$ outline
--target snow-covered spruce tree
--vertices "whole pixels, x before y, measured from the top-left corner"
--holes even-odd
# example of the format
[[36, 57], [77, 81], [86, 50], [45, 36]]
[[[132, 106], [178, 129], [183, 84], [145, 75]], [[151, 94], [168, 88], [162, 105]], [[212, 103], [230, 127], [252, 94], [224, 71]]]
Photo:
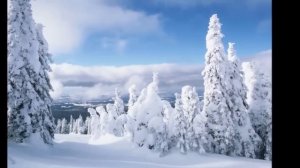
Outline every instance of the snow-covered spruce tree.
[[73, 133], [74, 120], [72, 114], [70, 117], [69, 128], [69, 132], [72, 133]]
[[124, 108], [124, 103], [122, 99], [121, 98], [120, 93], [116, 87], [115, 90], [115, 97], [113, 98], [114, 100], [114, 105], [116, 108], [116, 112], [119, 117], [120, 115], [125, 113]]
[[117, 111], [116, 105], [115, 107], [114, 104], [107, 104], [106, 107], [108, 114], [108, 120], [107, 125], [108, 123], [107, 127], [108, 133], [114, 134], [116, 136], [120, 136], [120, 131], [118, 125], [116, 125], [116, 121], [118, 116]]
[[170, 148], [174, 146], [176, 146], [177, 140], [177, 138], [175, 134], [176, 131], [174, 130], [175, 126], [175, 118], [174, 113], [175, 115], [175, 109], [171, 106], [170, 102], [166, 100], [162, 100], [163, 108], [163, 121], [166, 125], [166, 130], [168, 130], [168, 134], [167, 132], [168, 137], [168, 141]]
[[136, 91], [136, 85], [131, 85], [133, 86], [129, 87], [128, 91], [129, 93], [128, 108], [129, 110], [137, 100], [138, 97]]
[[[185, 120], [186, 120], [186, 132], [185, 137], [187, 145], [186, 144], [187, 150], [188, 150], [200, 152], [200, 153], [204, 153], [207, 145], [207, 140], [206, 140], [208, 135], [206, 134], [207, 130], [206, 125], [205, 127], [206, 120], [206, 116], [201, 114], [200, 108], [200, 104], [199, 97], [196, 91], [196, 88], [187, 85], [182, 88], [181, 98], [182, 104], [182, 108]], [[197, 118], [197, 124], [195, 121], [196, 116]], [[195, 131], [197, 131], [197, 135], [196, 133]]]
[[55, 133], [60, 134], [61, 133], [61, 129], [62, 125], [60, 118], [59, 120], [58, 118], [56, 126]]
[[61, 134], [69, 134], [69, 129], [67, 120], [64, 118], [63, 117], [61, 124], [62, 125], [61, 128]]
[[272, 94], [272, 89], [271, 78], [261, 70], [257, 66], [254, 62], [246, 62], [242, 64], [243, 70], [245, 74], [245, 83], [248, 89], [247, 96], [247, 102], [249, 105], [249, 114], [253, 127], [257, 133], [261, 137], [263, 144], [261, 148], [261, 152], [259, 158], [264, 158], [268, 160], [272, 160]]
[[72, 133], [77, 134], [78, 132], [78, 124], [77, 126], [76, 122], [77, 124], [76, 119], [73, 119], [73, 128]]
[[166, 125], [163, 120], [163, 104], [161, 99], [158, 94], [158, 84], [159, 82], [157, 73], [153, 73], [153, 80], [141, 94], [137, 101], [132, 108], [136, 110], [136, 120], [134, 124], [134, 131], [133, 135], [134, 141], [138, 146], [145, 146], [150, 149], [155, 149], [153, 150], [159, 151], [161, 156], [165, 154], [169, 149], [167, 138], [167, 134], [168, 130], [166, 129]]
[[83, 119], [81, 115], [79, 115], [79, 117], [76, 121], [78, 129], [78, 134], [85, 134], [85, 129], [86, 131], [85, 125]]
[[230, 98], [227, 93], [227, 85], [229, 85], [226, 72], [229, 65], [224, 49], [222, 41], [223, 34], [221, 32], [221, 25], [217, 16], [217, 13], [211, 16], [208, 28], [208, 32], [206, 38], [206, 45], [207, 51], [205, 55], [205, 67], [202, 73], [204, 80], [204, 101], [203, 112], [207, 114], [208, 130], [208, 134], [212, 136], [213, 140], [212, 145], [212, 152], [229, 155], [234, 154], [234, 137], [235, 133], [234, 126], [233, 122], [231, 118], [230, 103], [231, 103]]
[[[88, 110], [86, 110], [90, 113], [91, 119], [91, 131], [90, 129], [91, 135], [91, 139], [96, 140], [94, 139], [98, 139], [101, 135], [100, 124], [100, 116], [94, 108], [88, 108]], [[103, 108], [102, 105], [101, 107]]]
[[120, 93], [116, 87], [115, 91], [114, 106], [116, 107], [116, 111], [118, 115], [117, 119], [116, 120], [116, 125], [119, 131], [119, 136], [123, 136], [126, 130], [125, 131], [125, 127], [127, 120], [127, 116], [124, 109], [124, 103], [120, 95]]
[[176, 97], [175, 105], [174, 122], [174, 129], [173, 127], [175, 137], [176, 137], [177, 142], [176, 145], [180, 150], [181, 153], [184, 154], [187, 152], [186, 132], [187, 128], [187, 121], [183, 112], [182, 105], [181, 97], [180, 94], [176, 93], [175, 94], [175, 99]]
[[105, 134], [108, 132], [108, 124], [109, 126], [108, 119], [108, 114], [106, 110], [105, 110], [103, 106], [100, 106], [96, 107], [96, 110], [99, 115], [100, 115], [99, 122], [98, 130], [100, 134], [104, 135]]
[[[127, 122], [125, 126], [126, 129], [129, 134], [130, 132], [131, 141], [134, 142], [136, 141], [135, 134], [136, 131], [137, 133], [136, 127], [137, 129], [137, 114], [139, 110], [141, 107], [141, 105], [144, 100], [146, 96], [147, 89], [145, 88], [143, 89], [142, 90], [140, 96], [138, 96], [137, 100], [132, 106], [128, 108], [127, 117]], [[138, 146], [142, 146], [144, 145], [140, 145]], [[142, 130], [137, 130], [140, 131]]]
[[85, 134], [86, 134], [90, 135], [91, 133], [91, 119], [88, 115], [85, 121], [85, 129], [86, 127]]
[[244, 75], [239, 61], [236, 55], [236, 52], [234, 48], [234, 43], [229, 43], [228, 52], [228, 58], [230, 67], [228, 69], [228, 75], [227, 75], [229, 83], [231, 84], [225, 85], [228, 86], [227, 91], [231, 101], [229, 104], [232, 115], [231, 115], [234, 125], [235, 130], [236, 128], [235, 143], [235, 153], [236, 155], [254, 158], [258, 157], [260, 151], [261, 139], [254, 130], [251, 124], [250, 119], [248, 112], [248, 105], [246, 101], [247, 89], [244, 83]]
[[15, 142], [23, 142], [30, 137], [31, 134], [40, 134], [42, 141], [47, 144], [52, 144], [52, 140], [54, 137], [55, 126], [54, 125], [54, 119], [51, 112], [50, 105], [52, 100], [49, 93], [52, 88], [47, 73], [51, 70], [49, 64], [51, 55], [48, 52], [47, 42], [45, 40], [42, 33], [42, 25], [36, 25], [32, 17], [32, 13], [31, 9], [30, 0], [11, 0], [10, 3], [8, 15], [8, 79], [8, 121], [7, 125], [8, 133], [8, 139]]

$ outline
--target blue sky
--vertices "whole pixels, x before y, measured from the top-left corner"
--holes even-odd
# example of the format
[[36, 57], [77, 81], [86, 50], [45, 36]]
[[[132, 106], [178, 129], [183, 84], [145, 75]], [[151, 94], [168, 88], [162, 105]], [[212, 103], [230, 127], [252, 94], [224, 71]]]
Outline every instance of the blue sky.
[[[74, 6], [69, 8], [63, 7], [66, 0], [61, 1], [55, 0], [51, 4], [45, 0], [41, 0], [38, 2], [33, 1], [33, 12], [37, 21], [45, 25], [45, 35], [49, 43], [50, 52], [52, 52], [55, 63], [67, 63], [87, 66], [96, 65], [117, 65], [115, 66], [138, 64], [156, 64], [163, 63], [192, 64], [203, 63], [205, 51], [205, 39], [209, 18], [212, 14], [217, 13], [223, 26], [222, 29], [224, 36], [223, 41], [226, 49], [229, 41], [236, 43], [237, 52], [239, 57], [250, 56], [265, 50], [271, 49], [271, 0], [246, 0], [242, 1], [238, 0], [228, 0], [224, 1], [218, 0], [192, 0], [188, 1], [178, 0], [168, 0], [164, 1], [154, 0], [98, 0], [80, 1], [74, 0]], [[69, 49], [65, 51], [55, 50], [53, 46], [58, 46], [61, 40], [65, 41], [61, 48], [70, 44]], [[48, 33], [49, 29], [55, 24], [58, 34], [54, 32]], [[51, 19], [50, 17], [55, 9], [58, 17]], [[97, 6], [101, 12], [103, 6], [106, 12], [98, 13]], [[64, 18], [62, 23], [58, 22], [60, 18]], [[125, 13], [118, 14], [118, 10]], [[70, 34], [62, 38], [63, 34]], [[89, 15], [97, 15], [100, 17], [90, 16]], [[68, 27], [68, 22], [73, 26]], [[64, 10], [64, 14], [58, 12]], [[68, 18], [68, 12], [72, 13]], [[51, 37], [59, 36], [55, 39]], [[76, 9], [75, 14], [72, 10]], [[98, 24], [93, 23], [95, 20]], [[141, 19], [133, 19], [138, 17]], [[100, 26], [107, 24], [108, 26]], [[80, 19], [85, 20], [80, 22]], [[90, 22], [85, 21], [90, 19]]]

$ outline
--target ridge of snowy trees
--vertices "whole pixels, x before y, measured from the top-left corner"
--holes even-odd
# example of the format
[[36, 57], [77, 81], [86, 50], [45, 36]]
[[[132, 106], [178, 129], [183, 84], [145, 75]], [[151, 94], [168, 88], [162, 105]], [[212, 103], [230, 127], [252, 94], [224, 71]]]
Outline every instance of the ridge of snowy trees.
[[76, 119], [75, 120], [71, 114], [69, 124], [68, 122], [65, 118], [61, 119], [58, 119], [56, 125], [55, 133], [62, 134], [91, 134], [91, 119], [88, 115], [84, 121], [81, 115]]
[[8, 11], [8, 39], [7, 43], [8, 59], [8, 78], [7, 82], [8, 94], [8, 99], [7, 103], [8, 109], [7, 113], [8, 115], [7, 128], [9, 141], [20, 143], [28, 141], [33, 134], [39, 134], [41, 141], [47, 144], [52, 144], [55, 130], [54, 121], [50, 107], [52, 100], [49, 93], [52, 87], [47, 73], [51, 71], [49, 64], [51, 61], [51, 56], [48, 52], [48, 45], [43, 35], [42, 25], [37, 23], [33, 20], [30, 0], [10, 0], [10, 5]]
[[173, 148], [177, 148], [180, 152], [184, 154], [190, 151], [201, 153], [215, 153], [233, 156], [240, 156], [270, 160], [272, 159], [272, 155], [271, 82], [270, 77], [262, 72], [252, 63], [241, 63], [237, 57], [234, 47], [234, 43], [229, 43], [227, 53], [225, 51], [222, 41], [223, 35], [221, 31], [221, 24], [215, 13], [210, 19], [206, 41], [205, 67], [202, 73], [204, 80], [204, 98], [201, 102], [194, 86], [184, 86], [180, 94], [175, 92], [175, 107], [173, 108], [168, 101], [162, 100], [159, 95], [159, 82], [157, 73], [153, 73], [153, 80], [147, 87], [142, 90], [138, 97], [135, 85], [129, 88], [128, 112], [124, 112], [124, 104], [117, 92], [113, 104], [106, 105], [106, 110], [102, 105], [94, 109], [89, 107], [88, 111], [91, 115], [91, 130], [92, 138], [98, 138], [104, 134], [109, 133], [119, 136], [129, 135], [133, 143], [140, 147], [144, 147], [159, 152], [161, 156], [165, 155]]

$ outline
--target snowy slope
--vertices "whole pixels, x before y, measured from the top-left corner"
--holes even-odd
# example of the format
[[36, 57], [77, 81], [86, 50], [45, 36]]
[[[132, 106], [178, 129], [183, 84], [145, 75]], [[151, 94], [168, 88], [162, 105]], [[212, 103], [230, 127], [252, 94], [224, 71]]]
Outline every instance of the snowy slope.
[[132, 168], [151, 168], [155, 167], [160, 168], [237, 168], [271, 168], [271, 162], [269, 161], [241, 158], [236, 158], [214, 154], [203, 154], [189, 153], [185, 155], [180, 154], [178, 151], [174, 151], [166, 156], [161, 158], [155, 153], [143, 148], [138, 148], [133, 145], [127, 137], [118, 138], [111, 135], [106, 135], [96, 142], [90, 142], [90, 135], [67, 135], [55, 134], [55, 143], [53, 147], [44, 146], [41, 144], [34, 143], [28, 144], [8, 144], [8, 168], [69, 168], [73, 167], [78, 168], [109, 168], [113, 167]]

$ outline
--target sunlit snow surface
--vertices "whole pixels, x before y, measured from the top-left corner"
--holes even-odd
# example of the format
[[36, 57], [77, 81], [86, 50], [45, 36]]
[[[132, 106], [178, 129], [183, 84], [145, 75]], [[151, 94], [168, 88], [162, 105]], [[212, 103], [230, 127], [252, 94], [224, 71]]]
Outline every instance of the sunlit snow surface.
[[179, 151], [171, 151], [171, 153], [164, 157], [159, 157], [159, 154], [143, 148], [139, 148], [133, 145], [128, 137], [121, 137], [121, 138], [110, 135], [102, 136], [98, 141], [90, 141], [90, 135], [77, 135], [73, 134], [67, 135], [55, 134], [55, 143], [53, 147], [45, 146], [36, 142], [29, 144], [8, 144], [8, 167], [11, 168], [88, 168], [110, 168], [114, 167], [127, 168], [197, 168], [271, 168], [271, 162], [263, 160], [249, 159], [238, 157], [232, 157], [214, 154], [205, 154], [189, 153], [185, 155], [180, 154]]

